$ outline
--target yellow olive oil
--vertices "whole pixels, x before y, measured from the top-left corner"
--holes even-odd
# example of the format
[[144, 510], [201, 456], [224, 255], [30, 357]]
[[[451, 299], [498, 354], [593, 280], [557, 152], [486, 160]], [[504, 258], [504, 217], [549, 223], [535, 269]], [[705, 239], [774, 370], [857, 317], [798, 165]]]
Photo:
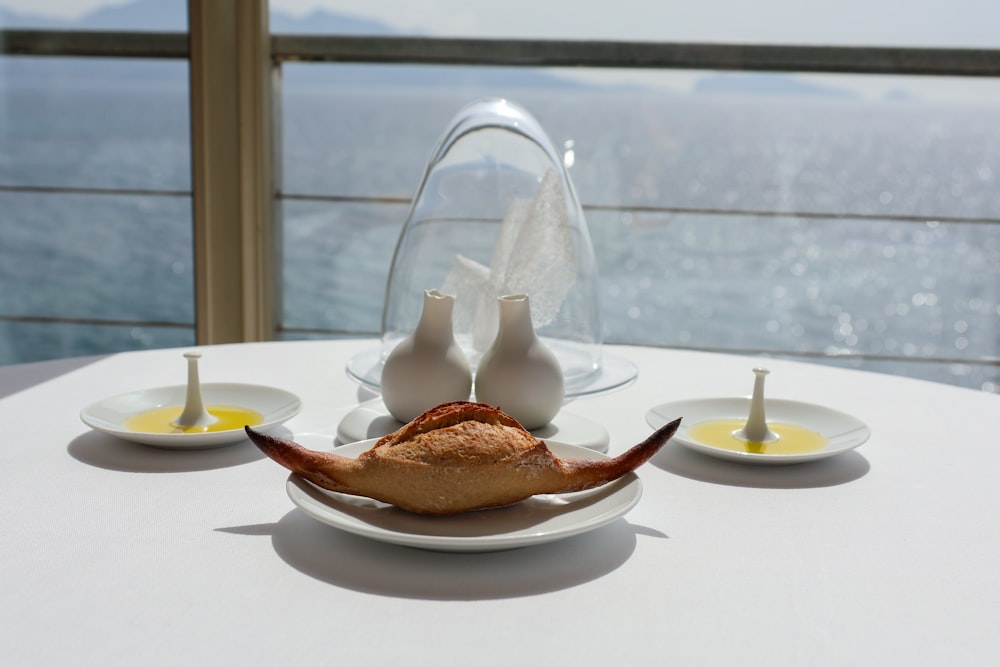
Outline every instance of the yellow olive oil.
[[239, 407], [223, 405], [206, 405], [206, 411], [217, 420], [211, 424], [184, 428], [178, 427], [173, 423], [183, 413], [183, 406], [175, 406], [156, 408], [137, 414], [125, 421], [124, 425], [126, 429], [136, 432], [151, 433], [192, 433], [224, 431], [241, 428], [245, 425], [255, 426], [263, 422], [263, 416], [255, 411]]
[[827, 438], [815, 431], [792, 424], [768, 422], [768, 428], [780, 438], [771, 442], [754, 442], [737, 437], [734, 433], [745, 426], [746, 420], [732, 419], [724, 419], [701, 422], [690, 427], [687, 433], [689, 439], [708, 445], [734, 451], [777, 455], [800, 454], [821, 450], [827, 443]]

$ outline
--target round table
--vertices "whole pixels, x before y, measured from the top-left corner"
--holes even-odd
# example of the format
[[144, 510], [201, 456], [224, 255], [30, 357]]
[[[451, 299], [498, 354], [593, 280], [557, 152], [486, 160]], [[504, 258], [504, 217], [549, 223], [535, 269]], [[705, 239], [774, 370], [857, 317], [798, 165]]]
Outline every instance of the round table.
[[[159, 350], [0, 368], [0, 419], [6, 434], [0, 453], [0, 615], [6, 664], [351, 664], [461, 665], [556, 664], [988, 664], [996, 659], [995, 621], [1000, 613], [1000, 529], [991, 512], [1000, 504], [1000, 396], [899, 377], [778, 360], [624, 346], [609, 348], [639, 366], [638, 380], [623, 389], [574, 401], [565, 407], [607, 427], [612, 455], [649, 435], [645, 414], [654, 405], [682, 399], [749, 395], [754, 365], [770, 368], [766, 395], [824, 405], [857, 416], [871, 428], [871, 439], [858, 449], [820, 462], [780, 467], [750, 466], [706, 457], [671, 442], [638, 472], [644, 494], [629, 514], [601, 528], [549, 544], [489, 553], [444, 553], [392, 545], [347, 533], [313, 520], [292, 504], [285, 492], [287, 473], [247, 442], [201, 451], [159, 450], [89, 430], [78, 418], [81, 408], [107, 395], [185, 382], [184, 350]], [[341, 418], [373, 394], [348, 380], [343, 368], [350, 357], [375, 343], [371, 339], [211, 346], [201, 348], [201, 381], [265, 384], [295, 392], [304, 409], [285, 425], [290, 433], [335, 433]]]

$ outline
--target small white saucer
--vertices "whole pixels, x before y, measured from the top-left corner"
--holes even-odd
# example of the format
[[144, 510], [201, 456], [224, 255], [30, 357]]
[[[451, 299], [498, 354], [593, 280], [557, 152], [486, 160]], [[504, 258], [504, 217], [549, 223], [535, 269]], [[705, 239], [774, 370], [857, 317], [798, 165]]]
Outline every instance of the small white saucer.
[[[544, 440], [557, 440], [562, 443], [585, 448], [604, 453], [608, 450], [610, 439], [608, 431], [601, 425], [582, 417], [561, 410], [549, 424], [530, 432], [537, 438]], [[360, 404], [343, 418], [337, 428], [337, 438], [341, 444], [382, 437], [400, 428], [404, 425], [390, 415], [381, 398], [376, 398]]]
[[673, 440], [695, 451], [719, 458], [751, 464], [776, 465], [799, 463], [823, 459], [852, 450], [868, 440], [870, 431], [866, 424], [853, 416], [820, 405], [780, 399], [765, 399], [765, 410], [768, 421], [794, 424], [820, 433], [828, 441], [822, 449], [805, 453], [779, 454], [733, 451], [694, 440], [689, 435], [689, 430], [698, 423], [723, 419], [746, 419], [749, 413], [751, 398], [733, 398], [686, 399], [652, 407], [646, 414], [647, 423], [655, 429], [681, 416], [682, 422]]
[[[243, 428], [211, 432], [185, 433], [148, 433], [129, 430], [124, 425], [128, 419], [147, 410], [174, 405], [184, 406], [187, 386], [178, 385], [136, 391], [107, 398], [85, 408], [80, 415], [83, 422], [94, 429], [133, 442], [163, 448], [190, 449], [203, 449], [217, 447], [248, 439]], [[200, 385], [205, 404], [233, 405], [263, 414], [263, 422], [254, 427], [266, 431], [290, 419], [301, 410], [301, 400], [292, 393], [268, 386], [228, 383], [208, 383]]]
[[[568, 381], [565, 388], [565, 395], [567, 399], [593, 395], [627, 386], [638, 377], [638, 369], [633, 362], [618, 355], [602, 350], [600, 368], [595, 372], [572, 381]], [[377, 347], [361, 351], [353, 356], [348, 362], [345, 369], [348, 376], [357, 382], [375, 391], [380, 391], [382, 366], [381, 349]]]

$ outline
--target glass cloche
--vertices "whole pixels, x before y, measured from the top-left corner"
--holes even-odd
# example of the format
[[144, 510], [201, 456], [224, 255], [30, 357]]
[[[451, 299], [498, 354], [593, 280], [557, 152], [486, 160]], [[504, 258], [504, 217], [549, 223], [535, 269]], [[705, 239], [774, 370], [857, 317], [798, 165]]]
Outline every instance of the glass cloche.
[[498, 98], [467, 105], [453, 118], [431, 156], [396, 247], [388, 279], [382, 319], [382, 340], [378, 354], [360, 354], [347, 365], [350, 376], [377, 389], [382, 364], [395, 345], [413, 331], [420, 317], [425, 290], [438, 289], [456, 297], [453, 315], [454, 335], [474, 368], [494, 339], [498, 324], [497, 297], [518, 292], [529, 295], [535, 331], [557, 356], [563, 371], [567, 397], [623, 385], [635, 377], [635, 367], [619, 359], [610, 369], [602, 352], [602, 328], [596, 263], [584, 215], [563, 160], [536, 119], [517, 104]]

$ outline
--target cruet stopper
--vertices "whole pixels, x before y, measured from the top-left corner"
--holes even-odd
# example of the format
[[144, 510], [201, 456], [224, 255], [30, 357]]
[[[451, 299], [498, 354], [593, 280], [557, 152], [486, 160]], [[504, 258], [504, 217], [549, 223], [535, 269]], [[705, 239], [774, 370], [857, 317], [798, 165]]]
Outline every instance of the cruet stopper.
[[198, 368], [198, 363], [201, 353], [189, 352], [183, 355], [187, 360], [187, 380], [185, 404], [181, 415], [171, 425], [184, 429], [199, 426], [207, 426], [214, 423], [218, 420], [206, 411], [203, 401], [201, 391]]
[[776, 441], [780, 438], [776, 433], [772, 432], [766, 423], [764, 401], [764, 387], [765, 377], [769, 374], [769, 370], [762, 368], [754, 368], [755, 380], [748, 419], [743, 428], [734, 431], [733, 435], [740, 439], [752, 442], [763, 443]]

